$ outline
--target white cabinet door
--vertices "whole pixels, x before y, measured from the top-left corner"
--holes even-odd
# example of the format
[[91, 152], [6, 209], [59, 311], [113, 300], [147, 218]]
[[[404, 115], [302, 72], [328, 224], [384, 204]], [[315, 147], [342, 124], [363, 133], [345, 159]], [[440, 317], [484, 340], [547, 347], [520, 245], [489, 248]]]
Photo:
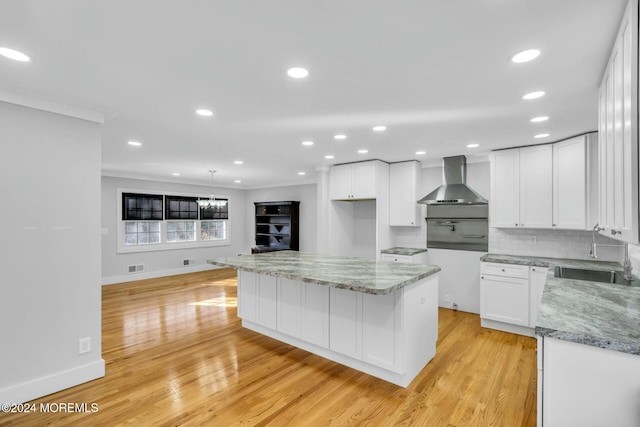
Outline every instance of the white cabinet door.
[[402, 290], [385, 295], [379, 295], [363, 294], [363, 360], [372, 364], [397, 373], [404, 373], [402, 341]]
[[524, 326], [529, 326], [529, 279], [495, 276], [485, 274], [481, 276], [481, 282], [480, 317], [486, 319]]
[[636, 1], [629, 1], [600, 87], [599, 116], [600, 158], [600, 223], [605, 229], [601, 232], [609, 237], [632, 243], [639, 243], [638, 194], [638, 15], [638, 5]]
[[362, 356], [362, 293], [336, 288], [330, 288], [330, 337], [329, 348], [334, 351], [353, 358], [361, 360]]
[[286, 334], [326, 348], [329, 344], [329, 287], [285, 278], [279, 276], [278, 285], [277, 330]]
[[552, 194], [553, 189], [552, 184], [553, 175], [552, 160], [552, 145], [540, 145], [520, 149], [520, 159], [519, 164], [520, 174], [519, 178], [520, 190], [520, 226], [530, 228], [552, 228], [553, 199]]
[[239, 317], [248, 321], [256, 321], [257, 292], [257, 281], [258, 275], [254, 273], [238, 270], [237, 290], [238, 296], [238, 317]]
[[420, 217], [421, 210], [417, 202], [418, 198], [417, 189], [421, 170], [420, 165], [417, 161], [394, 163], [390, 165], [390, 226], [419, 226], [423, 223]]
[[563, 426], [601, 426], [634, 427], [640, 426], [640, 409], [638, 372], [640, 372], [640, 356], [552, 338], [544, 336], [542, 350], [543, 355], [542, 374], [542, 410], [537, 415], [542, 418], [542, 425], [546, 427]]
[[540, 267], [530, 267], [529, 283], [530, 289], [530, 319], [529, 326], [533, 328], [536, 324], [540, 305], [548, 272], [548, 268]]
[[376, 168], [375, 162], [360, 162], [352, 164], [352, 196], [356, 199], [376, 199]]
[[519, 226], [519, 212], [520, 208], [519, 199], [519, 149], [495, 151], [491, 157], [491, 199], [489, 204], [490, 212], [490, 223], [492, 227], [499, 227], [503, 228]]
[[277, 330], [283, 333], [296, 337], [300, 337], [301, 331], [301, 306], [302, 282], [282, 277], [279, 276], [277, 286], [278, 301], [277, 314]]
[[329, 194], [331, 200], [346, 200], [369, 199], [375, 199], [377, 193], [376, 182], [376, 161], [368, 161], [334, 166], [330, 169], [329, 180]]
[[263, 275], [257, 275], [256, 288], [256, 322], [264, 326], [272, 329], [276, 329], [277, 323], [277, 278], [274, 276]]
[[329, 187], [330, 199], [335, 200], [346, 200], [352, 198], [352, 168], [351, 164], [344, 164], [331, 167], [329, 177]]
[[587, 174], [587, 153], [586, 136], [582, 135], [557, 143], [553, 145], [553, 226], [562, 229], [587, 229], [587, 185], [589, 181]]
[[299, 282], [302, 290], [301, 299], [300, 328], [300, 338], [308, 342], [327, 348], [329, 347], [329, 287], [311, 283]]

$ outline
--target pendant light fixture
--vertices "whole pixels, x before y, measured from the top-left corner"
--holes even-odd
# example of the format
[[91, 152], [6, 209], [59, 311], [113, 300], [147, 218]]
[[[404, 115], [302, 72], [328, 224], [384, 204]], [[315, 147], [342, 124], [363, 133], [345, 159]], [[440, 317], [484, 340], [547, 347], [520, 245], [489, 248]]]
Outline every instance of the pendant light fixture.
[[213, 179], [216, 172], [215, 170], [208, 170], [211, 174], [211, 178], [212, 192], [209, 199], [198, 200], [198, 206], [205, 208], [220, 208], [226, 206], [228, 200], [216, 200], [216, 199], [213, 193]]

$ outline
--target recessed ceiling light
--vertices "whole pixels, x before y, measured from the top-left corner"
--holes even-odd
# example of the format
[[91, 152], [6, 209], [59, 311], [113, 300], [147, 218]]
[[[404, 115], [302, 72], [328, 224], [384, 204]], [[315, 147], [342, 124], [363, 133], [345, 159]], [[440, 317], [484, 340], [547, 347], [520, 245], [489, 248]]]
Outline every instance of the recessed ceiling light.
[[140, 142], [136, 141], [128, 141], [128, 144], [132, 146], [141, 146], [142, 144]]
[[334, 134], [334, 139], [339, 140], [343, 140], [347, 138], [348, 137], [344, 134], [336, 134], [335, 136]]
[[300, 176], [305, 175], [306, 175], [306, 172], [302, 171], [301, 171], [297, 173], [299, 174], [297, 175], [302, 175]]
[[290, 77], [298, 79], [305, 78], [307, 77], [309, 73], [307, 69], [300, 67], [294, 67], [287, 70], [287, 73]]
[[465, 147], [470, 148], [475, 148], [479, 146], [480, 145], [476, 143], [473, 143], [469, 144]]
[[530, 100], [539, 98], [545, 95], [545, 92], [543, 91], [535, 91], [526, 94], [522, 96], [522, 99], [526, 100]]
[[312, 141], [304, 141], [303, 140], [302, 145], [306, 146], [310, 146], [314, 145], [314, 142]]
[[243, 163], [244, 162], [240, 160], [236, 160], [235, 162], [234, 160], [234, 164], [238, 165], [242, 165]]
[[372, 130], [378, 132], [384, 131], [388, 128], [387, 127], [383, 125], [373, 126]]
[[422, 155], [426, 154], [426, 151], [420, 150], [421, 151], [416, 151], [415, 154], [418, 155]]
[[180, 173], [175, 172], [170, 175], [174, 176], [180, 176]]
[[550, 118], [547, 116], [539, 116], [531, 119], [530, 122], [536, 123], [541, 122], [547, 121]]
[[360, 154], [364, 154], [368, 153], [368, 150], [366, 149], [361, 149], [357, 151]]
[[0, 55], [4, 56], [10, 59], [22, 62], [26, 62], [30, 61], [30, 57], [25, 54], [16, 50], [4, 47], [0, 47]]
[[325, 155], [324, 158], [327, 159], [333, 159], [336, 157], [333, 155]]
[[241, 180], [236, 180], [233, 182], [237, 183], [241, 183]]
[[523, 63], [528, 62], [536, 58], [540, 55], [540, 51], [537, 49], [528, 49], [530, 50], [525, 50], [516, 54], [511, 57], [511, 61], [515, 63]]
[[551, 134], [547, 133], [541, 133], [543, 134], [538, 134], [533, 137], [536, 138], [538, 138], [536, 139], [548, 137]]
[[205, 109], [199, 109], [195, 111], [197, 112], [196, 113], [201, 116], [212, 116], [213, 114], [213, 112], [209, 110]]

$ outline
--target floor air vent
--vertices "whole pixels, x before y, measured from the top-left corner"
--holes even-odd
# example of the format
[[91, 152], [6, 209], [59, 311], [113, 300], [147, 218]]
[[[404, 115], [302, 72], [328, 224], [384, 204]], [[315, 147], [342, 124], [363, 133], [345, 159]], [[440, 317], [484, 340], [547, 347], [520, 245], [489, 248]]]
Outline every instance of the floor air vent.
[[140, 264], [141, 265], [129, 265], [128, 268], [128, 273], [135, 273], [144, 271], [144, 265]]

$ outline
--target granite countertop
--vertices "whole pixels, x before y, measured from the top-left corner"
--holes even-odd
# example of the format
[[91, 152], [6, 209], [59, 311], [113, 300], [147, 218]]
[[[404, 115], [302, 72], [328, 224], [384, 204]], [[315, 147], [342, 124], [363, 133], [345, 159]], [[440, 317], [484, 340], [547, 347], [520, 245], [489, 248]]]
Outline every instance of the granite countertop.
[[489, 254], [482, 257], [480, 261], [544, 267], [549, 268], [536, 325], [536, 335], [550, 337], [622, 352], [640, 355], [640, 288], [636, 279], [632, 285], [607, 283], [559, 278], [554, 278], [554, 266], [612, 271], [623, 271], [622, 267], [619, 263], [611, 262]]
[[407, 264], [383, 262], [359, 258], [326, 255], [293, 251], [281, 251], [207, 260], [207, 263], [263, 274], [286, 277], [292, 279], [371, 294], [388, 294], [440, 271], [440, 267], [421, 264]]
[[394, 247], [387, 249], [381, 250], [381, 253], [386, 254], [411, 256], [429, 251], [425, 248], [419, 249], [421, 248], [398, 247]]

